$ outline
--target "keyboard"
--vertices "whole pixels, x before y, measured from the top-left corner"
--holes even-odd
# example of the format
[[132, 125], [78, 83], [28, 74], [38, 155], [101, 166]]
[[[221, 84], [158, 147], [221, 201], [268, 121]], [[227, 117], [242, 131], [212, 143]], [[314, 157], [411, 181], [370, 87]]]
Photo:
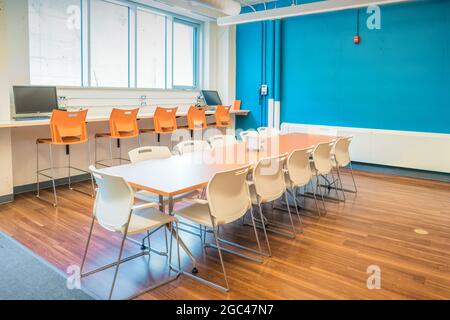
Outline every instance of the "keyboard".
[[50, 116], [31, 116], [29, 117], [17, 117], [13, 119], [16, 121], [34, 121], [45, 120], [49, 120], [50, 118]]

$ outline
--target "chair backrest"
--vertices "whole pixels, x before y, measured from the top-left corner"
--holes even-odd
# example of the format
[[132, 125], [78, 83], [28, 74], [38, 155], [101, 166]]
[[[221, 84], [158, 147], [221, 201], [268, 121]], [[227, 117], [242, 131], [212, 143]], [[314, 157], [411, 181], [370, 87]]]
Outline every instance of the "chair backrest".
[[246, 142], [248, 137], [259, 138], [260, 136], [258, 132], [253, 130], [247, 130], [249, 131], [244, 131], [240, 132], [241, 141]]
[[231, 120], [230, 111], [231, 107], [229, 106], [217, 106], [215, 114], [216, 126], [219, 127], [229, 127], [231, 124]]
[[204, 129], [208, 126], [207, 125], [205, 111], [205, 110], [206, 109], [193, 106], [191, 106], [188, 111], [187, 117], [188, 123], [189, 130]]
[[325, 175], [329, 174], [332, 169], [332, 167], [331, 152], [335, 143], [335, 141], [328, 143], [321, 143], [317, 145], [313, 152], [313, 156], [314, 166], [316, 169], [318, 174], [321, 175]]
[[216, 173], [209, 182], [206, 191], [208, 201], [211, 214], [215, 219], [217, 224], [220, 224], [234, 221], [242, 217], [251, 207], [251, 201], [249, 189], [247, 182], [247, 177], [250, 169], [250, 165], [226, 171]]
[[156, 133], [174, 133], [177, 129], [177, 124], [176, 115], [178, 108], [167, 108], [157, 107], [154, 116], [154, 128]]
[[233, 105], [233, 110], [240, 110], [241, 108], [241, 100], [234, 100]]
[[204, 151], [210, 149], [210, 146], [208, 142], [203, 140], [186, 140], [188, 141], [183, 141], [176, 145], [173, 150], [175, 154], [176, 153], [180, 154], [180, 155], [193, 152], [199, 152]]
[[86, 124], [86, 118], [88, 110], [78, 111], [74, 112], [58, 110], [53, 110], [50, 122], [50, 127], [51, 133], [52, 143], [56, 144], [75, 143], [82, 143], [88, 140]]
[[228, 145], [237, 143], [236, 137], [232, 135], [216, 135], [208, 139], [208, 141], [212, 148]]
[[276, 136], [280, 134], [280, 132], [278, 129], [274, 128], [265, 127], [261, 127], [257, 129], [259, 133], [262, 137], [269, 137]]
[[136, 163], [149, 160], [166, 159], [171, 157], [172, 155], [168, 147], [162, 146], [152, 146], [150, 147], [141, 147], [130, 151], [129, 154], [130, 161], [133, 163]]
[[110, 133], [112, 138], [133, 138], [139, 136], [139, 129], [137, 119], [139, 108], [133, 109], [121, 109], [113, 108], [111, 112], [109, 121], [110, 129]]
[[335, 159], [339, 167], [344, 167], [348, 165], [351, 161], [349, 149], [351, 143], [353, 139], [353, 137], [346, 137], [338, 139], [335, 145]]
[[286, 186], [285, 175], [283, 170], [285, 167], [287, 159], [287, 153], [279, 156], [262, 159], [257, 163], [253, 170], [253, 178], [257, 195], [262, 203], [273, 201], [280, 198], [286, 190]]
[[311, 170], [310, 161], [310, 157], [314, 149], [315, 148], [311, 147], [310, 148], [294, 150], [290, 155], [287, 160], [287, 167], [289, 175], [289, 179], [294, 187], [299, 187], [307, 185], [311, 179], [312, 174]]
[[98, 170], [93, 166], [89, 167], [98, 186], [93, 211], [93, 213], [100, 225], [105, 229], [116, 232], [123, 232], [126, 225], [130, 217], [131, 211], [134, 201], [134, 192], [132, 188], [122, 177], [106, 174]]

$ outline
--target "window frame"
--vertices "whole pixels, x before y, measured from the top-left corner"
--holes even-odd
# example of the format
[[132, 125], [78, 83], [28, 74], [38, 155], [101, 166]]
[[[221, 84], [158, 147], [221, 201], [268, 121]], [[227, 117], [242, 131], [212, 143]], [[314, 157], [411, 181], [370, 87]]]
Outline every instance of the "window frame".
[[[201, 59], [202, 43], [200, 40], [202, 36], [204, 27], [204, 22], [147, 5], [127, 0], [95, 0], [128, 7], [128, 87], [120, 87], [120, 89], [169, 90], [197, 90], [200, 86]], [[138, 75], [137, 70], [138, 66], [137, 55], [137, 32], [138, 24], [137, 13], [140, 10], [159, 15], [164, 16], [166, 21], [165, 36], [165, 88], [150, 88], [137, 86]], [[194, 28], [193, 66], [194, 86], [178, 86], [173, 83], [174, 68], [173, 67], [173, 55], [174, 29], [173, 27], [175, 23], [185, 24]], [[79, 0], [81, 16], [80, 18], [81, 26], [80, 35], [81, 33], [81, 83], [79, 87], [83, 88], [104, 89], [116, 89], [115, 87], [99, 86], [92, 86], [92, 52], [91, 39], [92, 0]], [[73, 87], [78, 88], [78, 86], [72, 86], [56, 85], [59, 87]], [[30, 36], [29, 30], [27, 35]]]
[[[172, 44], [171, 52], [172, 70], [171, 69], [172, 75], [172, 88], [184, 90], [189, 89], [198, 89], [199, 85], [199, 44], [200, 46], [199, 39], [199, 31], [200, 25], [190, 21], [176, 17], [172, 19], [172, 34], [171, 38]], [[193, 51], [194, 49], [193, 56], [193, 86], [176, 85], [173, 80], [174, 78], [174, 70], [173, 66], [174, 56], [174, 27], [175, 23], [182, 24], [189, 26], [193, 28]]]

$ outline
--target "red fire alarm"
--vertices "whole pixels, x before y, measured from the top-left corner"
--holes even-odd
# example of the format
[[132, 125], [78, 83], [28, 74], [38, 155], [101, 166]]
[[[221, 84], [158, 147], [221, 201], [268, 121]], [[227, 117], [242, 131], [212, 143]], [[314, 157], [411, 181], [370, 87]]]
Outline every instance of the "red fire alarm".
[[360, 44], [361, 39], [359, 35], [358, 36], [354, 36], [354, 44]]

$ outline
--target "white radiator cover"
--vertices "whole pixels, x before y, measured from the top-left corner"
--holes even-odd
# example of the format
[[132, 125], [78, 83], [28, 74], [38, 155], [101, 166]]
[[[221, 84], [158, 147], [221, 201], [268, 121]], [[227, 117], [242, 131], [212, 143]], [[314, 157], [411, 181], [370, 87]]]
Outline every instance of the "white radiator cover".
[[353, 136], [354, 138], [350, 149], [352, 161], [383, 165], [440, 172], [446, 173], [450, 173], [450, 134], [445, 134], [403, 131], [361, 128], [326, 126], [289, 123], [282, 123], [282, 132], [288, 133], [295, 132], [312, 133], [341, 136]]

